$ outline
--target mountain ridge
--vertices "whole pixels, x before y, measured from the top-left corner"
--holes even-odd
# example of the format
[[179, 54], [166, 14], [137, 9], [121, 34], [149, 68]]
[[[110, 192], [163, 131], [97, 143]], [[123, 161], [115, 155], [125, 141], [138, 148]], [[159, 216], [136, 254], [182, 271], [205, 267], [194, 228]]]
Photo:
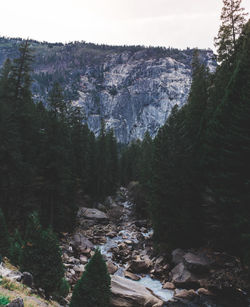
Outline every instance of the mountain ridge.
[[[46, 102], [47, 96], [54, 82], [59, 82], [63, 88], [66, 100], [82, 107], [89, 127], [97, 136], [100, 130], [102, 120], [105, 124], [107, 129], [113, 129], [119, 143], [128, 143], [135, 139], [142, 139], [147, 130], [153, 138], [158, 130], [165, 122], [175, 104], [182, 106], [187, 100], [191, 82], [191, 66], [194, 49], [179, 50], [174, 48], [136, 46], [117, 46], [99, 45], [83, 42], [74, 42], [65, 44], [41, 42], [29, 40], [31, 47], [34, 51], [34, 61], [32, 77], [34, 81], [32, 87], [35, 100]], [[18, 56], [18, 47], [23, 40], [16, 38], [1, 38], [0, 39], [0, 66], [8, 57], [13, 58]], [[200, 59], [212, 72], [216, 66], [212, 50], [200, 50]]]

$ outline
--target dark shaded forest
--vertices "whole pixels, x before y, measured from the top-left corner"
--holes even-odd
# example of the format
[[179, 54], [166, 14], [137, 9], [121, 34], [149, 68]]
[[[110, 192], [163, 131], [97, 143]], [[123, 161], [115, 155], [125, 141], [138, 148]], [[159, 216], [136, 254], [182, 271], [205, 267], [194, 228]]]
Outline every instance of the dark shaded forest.
[[189, 247], [208, 246], [227, 251], [242, 257], [247, 265], [250, 260], [250, 212], [249, 208], [250, 194], [249, 184], [250, 180], [249, 158], [250, 150], [250, 82], [250, 22], [245, 25], [240, 37], [235, 42], [235, 47], [229, 51], [220, 53], [222, 61], [218, 67], [215, 74], [210, 74], [204, 65], [200, 64], [198, 51], [193, 58], [193, 80], [189, 97], [187, 104], [180, 109], [176, 106], [172, 109], [172, 113], [165, 124], [159, 131], [154, 141], [147, 134], [142, 142], [135, 142], [124, 150], [121, 160], [122, 183], [126, 184], [132, 180], [140, 181], [140, 188], [138, 194], [137, 210], [140, 215], [150, 217], [153, 222], [155, 243], [162, 249], [169, 251], [178, 247]]

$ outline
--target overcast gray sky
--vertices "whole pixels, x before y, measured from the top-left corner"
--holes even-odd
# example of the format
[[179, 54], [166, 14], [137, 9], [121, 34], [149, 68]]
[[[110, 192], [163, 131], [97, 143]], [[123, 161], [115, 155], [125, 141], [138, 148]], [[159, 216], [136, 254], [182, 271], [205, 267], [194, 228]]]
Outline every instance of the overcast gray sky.
[[[192, 47], [207, 48], [213, 48], [213, 38], [217, 33], [220, 22], [220, 16], [222, 5], [222, 0], [0, 0], [0, 36], [30, 38], [55, 42], [67, 42], [77, 40], [83, 40], [88, 42], [114, 44], [119, 45], [128, 44], [175, 47], [180, 48]], [[250, 0], [242, 0], [242, 5], [248, 13], [250, 9]]]

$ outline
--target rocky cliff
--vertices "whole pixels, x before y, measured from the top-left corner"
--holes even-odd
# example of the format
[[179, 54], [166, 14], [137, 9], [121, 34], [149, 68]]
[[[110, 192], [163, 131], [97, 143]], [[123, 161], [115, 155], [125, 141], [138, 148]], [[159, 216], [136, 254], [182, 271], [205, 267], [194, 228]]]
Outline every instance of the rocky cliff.
[[[33, 87], [34, 99], [46, 102], [46, 97], [54, 81], [60, 82], [65, 92], [65, 97], [74, 104], [82, 107], [86, 116], [86, 120], [91, 130], [97, 135], [100, 131], [101, 121], [105, 122], [107, 128], [113, 128], [118, 141], [122, 143], [127, 143], [134, 139], [142, 139], [147, 129], [153, 137], [166, 120], [172, 108], [176, 104], [180, 106], [186, 102], [191, 84], [191, 66], [193, 49], [180, 50], [171, 48], [147, 48], [139, 46], [126, 46], [122, 47], [114, 46], [98, 45], [82, 42], [63, 44], [40, 43], [35, 41], [30, 41], [34, 56], [33, 77]], [[18, 54], [17, 50], [21, 40], [15, 39], [0, 38], [0, 66], [7, 57], [13, 58]], [[213, 71], [216, 64], [211, 50], [200, 50], [200, 59]]]

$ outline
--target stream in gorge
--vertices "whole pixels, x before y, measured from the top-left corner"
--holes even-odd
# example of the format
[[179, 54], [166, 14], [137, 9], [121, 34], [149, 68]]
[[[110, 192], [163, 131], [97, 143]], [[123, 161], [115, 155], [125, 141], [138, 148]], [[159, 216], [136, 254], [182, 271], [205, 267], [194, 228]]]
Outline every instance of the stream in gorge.
[[[239, 271], [240, 267], [236, 259], [225, 254], [211, 251], [211, 255], [206, 255], [207, 251], [190, 249], [186, 250], [177, 249], [172, 252], [172, 261], [165, 254], [160, 255], [154, 250], [152, 237], [153, 233], [152, 227], [148, 221], [138, 219], [135, 213], [135, 207], [128, 189], [120, 188], [114, 197], [108, 197], [103, 204], [95, 204], [95, 208], [90, 208], [87, 204], [79, 208], [77, 219], [77, 226], [73, 235], [66, 235], [62, 240], [63, 260], [67, 270], [65, 276], [72, 286], [77, 282], [90, 258], [94, 253], [94, 248], [99, 248], [106, 262], [111, 279], [112, 297], [117, 301], [111, 306], [163, 306], [171, 306], [210, 307], [242, 307], [248, 306], [244, 297], [230, 296], [228, 293], [219, 297], [209, 290], [210, 285], [215, 286], [219, 291], [222, 283], [227, 286], [226, 274]], [[192, 274], [195, 268], [202, 270], [201, 275]], [[208, 271], [213, 260], [216, 270]], [[224, 261], [227, 256], [227, 262]]]
[[[165, 302], [169, 300], [173, 297], [174, 293], [174, 291], [162, 288], [162, 284], [159, 280], [151, 278], [149, 274], [141, 274], [143, 275], [137, 274], [140, 276], [140, 280], [136, 282], [141, 284], [147, 288], [153, 291], [153, 293], [159, 297]], [[134, 242], [134, 243], [138, 243], [137, 239], [133, 235], [133, 234], [126, 230], [123, 230], [119, 232], [119, 235], [113, 238], [108, 238], [106, 243], [98, 246], [96, 247], [99, 247], [101, 252], [105, 257], [111, 261], [112, 261], [112, 248], [116, 248], [118, 244], [128, 240]], [[116, 266], [117, 264], [118, 268], [118, 270], [113, 274], [119, 276], [124, 277], [124, 272], [127, 268], [128, 264], [122, 265], [113, 261]], [[150, 230], [146, 233], [143, 233], [144, 236], [149, 238], [152, 236], [153, 232], [154, 231]], [[126, 236], [126, 240], [122, 238], [124, 237], [122, 236]]]

